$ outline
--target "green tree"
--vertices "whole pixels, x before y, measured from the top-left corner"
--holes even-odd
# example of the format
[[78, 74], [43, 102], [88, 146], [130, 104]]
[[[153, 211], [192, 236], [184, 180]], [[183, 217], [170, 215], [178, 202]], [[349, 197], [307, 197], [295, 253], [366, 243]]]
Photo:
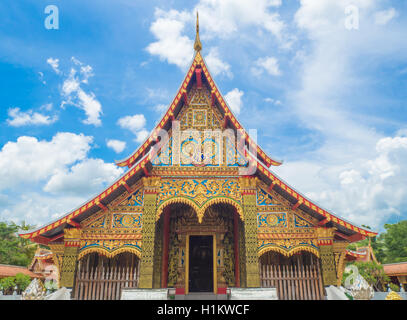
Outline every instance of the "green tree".
[[0, 288], [2, 291], [4, 295], [11, 295], [13, 292], [16, 284], [15, 283], [15, 277], [8, 277], [0, 279]]
[[18, 231], [25, 231], [29, 230], [33, 228], [33, 226], [28, 225], [24, 222], [20, 225], [13, 223], [0, 222], [0, 263], [3, 264], [25, 266], [27, 267], [30, 263], [34, 255], [38, 245], [26, 239], [24, 239], [18, 236]]
[[31, 279], [29, 276], [22, 273], [18, 273], [15, 277], [15, 285], [17, 286], [17, 290], [18, 294], [20, 294], [27, 288], [31, 281]]
[[395, 224], [385, 224], [384, 227], [387, 232], [380, 234], [378, 241], [382, 242], [384, 247], [383, 250], [383, 256], [380, 261], [383, 263], [388, 263], [407, 262], [407, 220], [399, 222]]
[[[388, 277], [384, 272], [383, 266], [373, 261], [368, 262], [354, 262], [347, 265], [354, 264], [358, 269], [358, 271], [363, 278], [373, 287], [375, 291], [386, 291], [386, 283], [390, 281]], [[352, 273], [344, 272], [342, 280], [343, 286], [347, 277], [352, 275], [350, 274]]]

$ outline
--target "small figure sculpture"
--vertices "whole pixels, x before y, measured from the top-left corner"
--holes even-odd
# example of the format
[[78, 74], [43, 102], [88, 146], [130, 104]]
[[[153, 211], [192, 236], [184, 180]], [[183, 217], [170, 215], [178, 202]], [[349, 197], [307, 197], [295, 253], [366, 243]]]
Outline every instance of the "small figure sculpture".
[[23, 293], [21, 299], [24, 300], [44, 300], [46, 290], [42, 283], [40, 279], [34, 278]]

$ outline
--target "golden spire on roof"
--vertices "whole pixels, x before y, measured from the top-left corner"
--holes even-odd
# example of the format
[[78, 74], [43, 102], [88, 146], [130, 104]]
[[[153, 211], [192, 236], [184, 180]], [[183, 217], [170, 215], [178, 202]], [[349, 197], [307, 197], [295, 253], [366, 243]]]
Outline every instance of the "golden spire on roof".
[[196, 29], [196, 36], [194, 46], [195, 51], [199, 52], [202, 49], [202, 45], [200, 41], [199, 34], [199, 19], [198, 12], [197, 12]]

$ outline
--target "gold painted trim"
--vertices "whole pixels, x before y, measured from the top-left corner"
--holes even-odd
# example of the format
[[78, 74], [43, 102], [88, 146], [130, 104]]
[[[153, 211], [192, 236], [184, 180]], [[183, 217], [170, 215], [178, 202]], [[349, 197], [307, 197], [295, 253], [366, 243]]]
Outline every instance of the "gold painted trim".
[[214, 294], [217, 294], [217, 269], [216, 252], [217, 249], [216, 244], [216, 234], [213, 234], [213, 284]]
[[135, 254], [140, 260], [141, 258], [141, 254], [140, 250], [132, 248], [126, 247], [122, 247], [118, 249], [117, 249], [112, 252], [110, 252], [102, 248], [89, 248], [79, 253], [78, 258], [78, 260], [82, 259], [85, 256], [91, 253], [95, 252], [108, 258], [112, 258], [117, 255], [124, 252], [127, 252]]
[[320, 254], [318, 250], [314, 248], [306, 246], [301, 246], [295, 247], [289, 250], [286, 250], [276, 246], [269, 246], [271, 247], [266, 247], [262, 249], [257, 253], [259, 257], [268, 252], [271, 251], [277, 252], [287, 257], [289, 257], [293, 255], [298, 252], [305, 251], [309, 252], [313, 254], [318, 258], [320, 258]]
[[217, 250], [216, 241], [216, 233], [204, 232], [202, 233], [190, 233], [186, 235], [186, 262], [185, 267], [186, 265], [185, 276], [185, 294], [189, 294], [189, 242], [190, 236], [212, 236], [213, 240], [213, 290], [214, 294], [217, 294], [217, 273], [216, 252], [216, 248]]
[[186, 260], [185, 267], [186, 265], [185, 276], [185, 294], [188, 294], [189, 290], [189, 240], [190, 236], [188, 233], [186, 236]]
[[156, 221], [158, 221], [165, 208], [166, 207], [171, 204], [178, 203], [182, 203], [190, 206], [194, 209], [197, 214], [199, 223], [201, 223], [203, 219], [206, 209], [215, 204], [219, 204], [220, 203], [232, 205], [237, 211], [242, 221], [244, 221], [243, 209], [242, 209], [241, 205], [234, 200], [229, 198], [223, 197], [219, 197], [211, 199], [204, 203], [202, 207], [198, 206], [193, 200], [183, 197], [177, 197], [175, 198], [169, 199], [164, 202], [158, 207], [156, 215]]

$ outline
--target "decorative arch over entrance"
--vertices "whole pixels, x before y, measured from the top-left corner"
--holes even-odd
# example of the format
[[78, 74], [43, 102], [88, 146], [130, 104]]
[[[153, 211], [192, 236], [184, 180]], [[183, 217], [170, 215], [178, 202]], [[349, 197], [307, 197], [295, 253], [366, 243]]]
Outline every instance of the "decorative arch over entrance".
[[261, 257], [268, 252], [276, 252], [283, 255], [283, 256], [290, 257], [294, 255], [295, 254], [303, 252], [308, 252], [315, 255], [318, 259], [320, 256], [319, 250], [315, 247], [311, 245], [307, 244], [302, 244], [292, 247], [285, 247], [285, 248], [274, 243], [270, 243], [268, 244], [262, 244], [259, 248], [258, 254], [260, 258]]
[[244, 217], [243, 210], [240, 203], [233, 199], [225, 197], [218, 197], [210, 199], [201, 204], [187, 197], [180, 196], [166, 200], [160, 204], [157, 210], [156, 221], [158, 221], [165, 208], [170, 205], [180, 203], [190, 206], [196, 213], [198, 218], [198, 222], [202, 223], [206, 210], [215, 204], [226, 204], [231, 205], [235, 209], [239, 216], [242, 221], [244, 221]]
[[141, 256], [141, 251], [139, 248], [135, 248], [132, 246], [123, 245], [123, 246], [116, 249], [112, 251], [109, 251], [106, 249], [98, 247], [92, 248], [92, 247], [81, 250], [78, 256], [78, 260], [80, 260], [86, 256], [87, 255], [92, 253], [96, 253], [102, 256], [104, 256], [108, 258], [112, 258], [119, 254], [127, 252], [136, 255], [140, 260]]

